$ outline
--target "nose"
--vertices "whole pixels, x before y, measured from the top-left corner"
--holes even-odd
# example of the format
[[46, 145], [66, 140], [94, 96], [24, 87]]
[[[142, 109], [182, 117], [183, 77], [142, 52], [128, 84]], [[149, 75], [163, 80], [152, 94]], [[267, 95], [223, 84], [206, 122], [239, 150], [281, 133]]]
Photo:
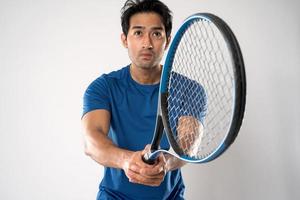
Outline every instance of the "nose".
[[144, 38], [143, 39], [143, 49], [153, 49], [152, 41], [150, 35], [149, 34], [145, 34]]

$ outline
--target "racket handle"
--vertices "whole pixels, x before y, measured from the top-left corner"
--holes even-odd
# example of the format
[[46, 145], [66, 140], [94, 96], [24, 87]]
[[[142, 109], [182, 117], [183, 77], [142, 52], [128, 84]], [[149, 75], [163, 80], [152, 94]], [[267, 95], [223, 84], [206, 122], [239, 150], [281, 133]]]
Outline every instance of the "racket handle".
[[155, 164], [155, 160], [157, 159], [153, 159], [149, 158], [149, 153], [147, 153], [143, 155], [142, 158], [143, 161], [148, 164], [151, 165]]

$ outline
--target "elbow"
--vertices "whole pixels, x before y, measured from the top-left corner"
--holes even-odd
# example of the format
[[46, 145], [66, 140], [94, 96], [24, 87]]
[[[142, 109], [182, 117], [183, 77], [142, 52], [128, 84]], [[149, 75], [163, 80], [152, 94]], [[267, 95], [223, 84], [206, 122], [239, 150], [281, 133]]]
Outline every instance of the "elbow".
[[84, 150], [84, 154], [87, 156], [91, 156], [91, 155], [90, 151], [86, 148]]
[[85, 143], [84, 146], [84, 154], [87, 156], [91, 157], [92, 154], [91, 151], [90, 147]]
[[84, 154], [87, 156], [92, 157], [94, 153], [93, 151], [95, 150], [94, 145], [91, 138], [87, 136], [85, 136], [83, 140], [84, 150]]

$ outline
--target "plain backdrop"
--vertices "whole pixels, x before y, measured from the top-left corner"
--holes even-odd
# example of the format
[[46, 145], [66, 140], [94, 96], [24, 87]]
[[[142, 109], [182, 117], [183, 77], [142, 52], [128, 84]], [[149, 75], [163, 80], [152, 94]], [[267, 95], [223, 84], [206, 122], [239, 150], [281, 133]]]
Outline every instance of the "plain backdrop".
[[[103, 168], [84, 154], [83, 149], [81, 119], [83, 93], [90, 82], [102, 74], [122, 67], [129, 63], [127, 52], [121, 45], [120, 9], [125, 1], [114, 0], [108, 1], [90, 0], [0, 0], [0, 160], [0, 200], [86, 200], [95, 199], [99, 182], [102, 178]], [[300, 198], [300, 135], [300, 105], [300, 19], [300, 2], [296, 0], [186, 0], [182, 1], [164, 0], [174, 14], [174, 25], [173, 34], [185, 18], [194, 13], [201, 12], [208, 12], [216, 14], [225, 20], [233, 30], [239, 41], [244, 57], [247, 75], [247, 103], [244, 122], [237, 140], [223, 156], [210, 163], [198, 165], [189, 164], [182, 169], [186, 186], [186, 199], [193, 200], [203, 199], [210, 200], [295, 200]]]

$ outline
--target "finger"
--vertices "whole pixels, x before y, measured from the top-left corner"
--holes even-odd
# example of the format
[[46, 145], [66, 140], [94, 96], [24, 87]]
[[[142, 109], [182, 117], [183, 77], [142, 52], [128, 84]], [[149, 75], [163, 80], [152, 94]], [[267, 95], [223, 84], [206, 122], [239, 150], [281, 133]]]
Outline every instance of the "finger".
[[149, 154], [151, 151], [151, 145], [149, 144], [147, 144], [142, 152], [142, 156], [146, 155], [144, 154]]
[[140, 169], [140, 173], [146, 176], [154, 176], [159, 174], [164, 171], [164, 167], [161, 165], [157, 165], [151, 168], [149, 167], [142, 168]]
[[148, 144], [145, 146], [145, 150], [150, 151], [151, 149], [151, 144]]
[[158, 174], [162, 171], [163, 171], [163, 167], [161, 166], [151, 166], [153, 165], [148, 166], [147, 164], [139, 163], [137, 164], [133, 164], [129, 166], [129, 168], [130, 170], [135, 172], [136, 173], [141, 174], [143, 176], [148, 176], [148, 175], [150, 176]]
[[136, 179], [140, 181], [144, 181], [144, 179], [150, 179], [157, 180], [155, 179], [161, 180], [159, 179], [164, 179], [165, 173], [165, 171], [162, 166], [153, 168], [154, 169], [146, 168], [141, 168], [138, 166], [134, 165], [130, 165], [129, 169], [128, 167], [128, 173], [126, 174], [129, 174], [131, 179]]
[[135, 152], [135, 153], [131, 160], [131, 163], [134, 164], [140, 168], [143, 168], [148, 166], [149, 165], [142, 160], [142, 156], [144, 156], [144, 150], [142, 151]]
[[130, 182], [135, 183], [151, 186], [158, 186], [160, 185], [164, 178], [164, 176], [156, 177], [149, 177], [143, 176], [132, 171], [128, 171], [128, 177]]
[[166, 159], [164, 154], [162, 153], [160, 154], [159, 154], [158, 158], [158, 162], [165, 165], [166, 163]]
[[130, 163], [128, 167], [129, 170], [139, 174], [140, 172], [140, 167], [134, 163]]
[[155, 171], [155, 169], [157, 173], [162, 173], [163, 171], [163, 174], [166, 174], [167, 170], [167, 166], [166, 157], [165, 159], [164, 154], [160, 154], [157, 160], [157, 163], [153, 170]]
[[165, 176], [166, 172], [167, 172], [166, 167], [167, 166], [163, 163], [161, 163], [157, 165], [153, 168], [141, 168], [140, 170], [140, 174], [144, 175], [142, 176], [153, 177], [161, 177]]

